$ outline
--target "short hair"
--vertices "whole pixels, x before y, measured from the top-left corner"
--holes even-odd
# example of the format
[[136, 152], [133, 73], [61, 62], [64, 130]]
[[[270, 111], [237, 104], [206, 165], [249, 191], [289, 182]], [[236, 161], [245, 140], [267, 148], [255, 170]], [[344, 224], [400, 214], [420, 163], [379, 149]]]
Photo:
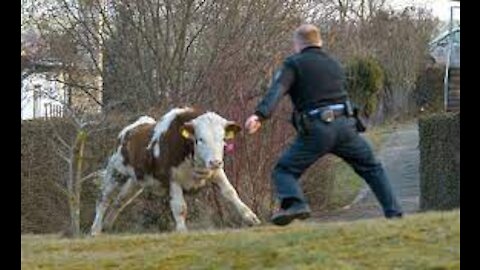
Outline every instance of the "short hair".
[[305, 46], [315, 45], [316, 46], [322, 46], [322, 41], [319, 28], [312, 24], [304, 24], [300, 26], [294, 31], [294, 39], [302, 45]]

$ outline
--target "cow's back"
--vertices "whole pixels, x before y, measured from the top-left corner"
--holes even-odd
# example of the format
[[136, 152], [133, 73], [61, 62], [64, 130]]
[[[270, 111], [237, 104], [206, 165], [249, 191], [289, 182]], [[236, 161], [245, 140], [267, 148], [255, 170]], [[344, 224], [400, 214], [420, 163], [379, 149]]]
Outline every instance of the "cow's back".
[[182, 137], [180, 130], [183, 124], [201, 115], [202, 111], [190, 108], [176, 108], [163, 115], [158, 122], [155, 123], [150, 120], [146, 121], [141, 119], [127, 127], [119, 134], [119, 147], [123, 162], [123, 166], [127, 168], [132, 168], [137, 180], [141, 181], [147, 176], [152, 176], [162, 182], [167, 183], [170, 177], [171, 169], [178, 166], [193, 154], [194, 148], [193, 142]]
[[142, 124], [129, 131], [121, 141], [121, 153], [123, 157], [125, 167], [126, 166], [131, 166], [134, 170], [136, 176], [138, 180], [142, 180], [145, 174], [152, 174], [153, 166], [153, 157], [148, 147], [153, 131], [155, 124]]

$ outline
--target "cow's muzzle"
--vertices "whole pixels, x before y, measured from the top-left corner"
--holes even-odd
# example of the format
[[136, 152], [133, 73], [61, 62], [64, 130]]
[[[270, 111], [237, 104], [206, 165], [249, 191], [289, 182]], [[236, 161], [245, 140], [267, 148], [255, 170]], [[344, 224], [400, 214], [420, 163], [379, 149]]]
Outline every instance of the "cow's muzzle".
[[223, 167], [223, 161], [221, 160], [210, 160], [207, 165], [209, 169], [214, 170], [219, 169]]

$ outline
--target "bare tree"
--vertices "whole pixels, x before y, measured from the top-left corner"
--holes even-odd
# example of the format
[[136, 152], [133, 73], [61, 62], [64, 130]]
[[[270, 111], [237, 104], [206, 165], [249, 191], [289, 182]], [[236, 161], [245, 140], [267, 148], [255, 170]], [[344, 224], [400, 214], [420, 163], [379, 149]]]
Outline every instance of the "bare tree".
[[[86, 181], [95, 179], [101, 177], [102, 170], [97, 165], [85, 164], [85, 151], [89, 136], [100, 129], [105, 129], [105, 117], [92, 117], [87, 114], [70, 110], [69, 115], [65, 118], [72, 129], [73, 136], [69, 138], [65, 138], [65, 133], [61, 134], [56, 126], [52, 129], [54, 133], [52, 138], [55, 142], [57, 153], [67, 165], [67, 170], [62, 181], [60, 183], [53, 180], [51, 181], [54, 186], [58, 188], [67, 199], [70, 216], [70, 227], [67, 234], [75, 237], [81, 235], [80, 224], [80, 218], [81, 198], [82, 186]], [[89, 167], [95, 169], [85, 170]], [[64, 123], [62, 126], [65, 127]]]

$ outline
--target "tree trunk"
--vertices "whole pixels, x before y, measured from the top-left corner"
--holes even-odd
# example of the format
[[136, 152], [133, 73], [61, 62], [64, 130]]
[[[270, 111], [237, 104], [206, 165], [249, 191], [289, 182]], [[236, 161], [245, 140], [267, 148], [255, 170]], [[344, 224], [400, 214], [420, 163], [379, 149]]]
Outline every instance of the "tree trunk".
[[75, 174], [69, 175], [74, 179], [70, 179], [69, 192], [69, 205], [71, 226], [70, 229], [70, 233], [72, 237], [77, 237], [81, 234], [80, 227], [80, 210], [81, 188], [81, 182], [83, 165], [84, 151], [87, 135], [85, 131], [81, 129], [77, 135], [75, 144], [78, 148], [78, 153], [74, 153], [74, 159], [76, 162]]
[[70, 194], [69, 200], [70, 220], [71, 220], [70, 235], [73, 237], [78, 237], [80, 234], [80, 199], [79, 194]]

